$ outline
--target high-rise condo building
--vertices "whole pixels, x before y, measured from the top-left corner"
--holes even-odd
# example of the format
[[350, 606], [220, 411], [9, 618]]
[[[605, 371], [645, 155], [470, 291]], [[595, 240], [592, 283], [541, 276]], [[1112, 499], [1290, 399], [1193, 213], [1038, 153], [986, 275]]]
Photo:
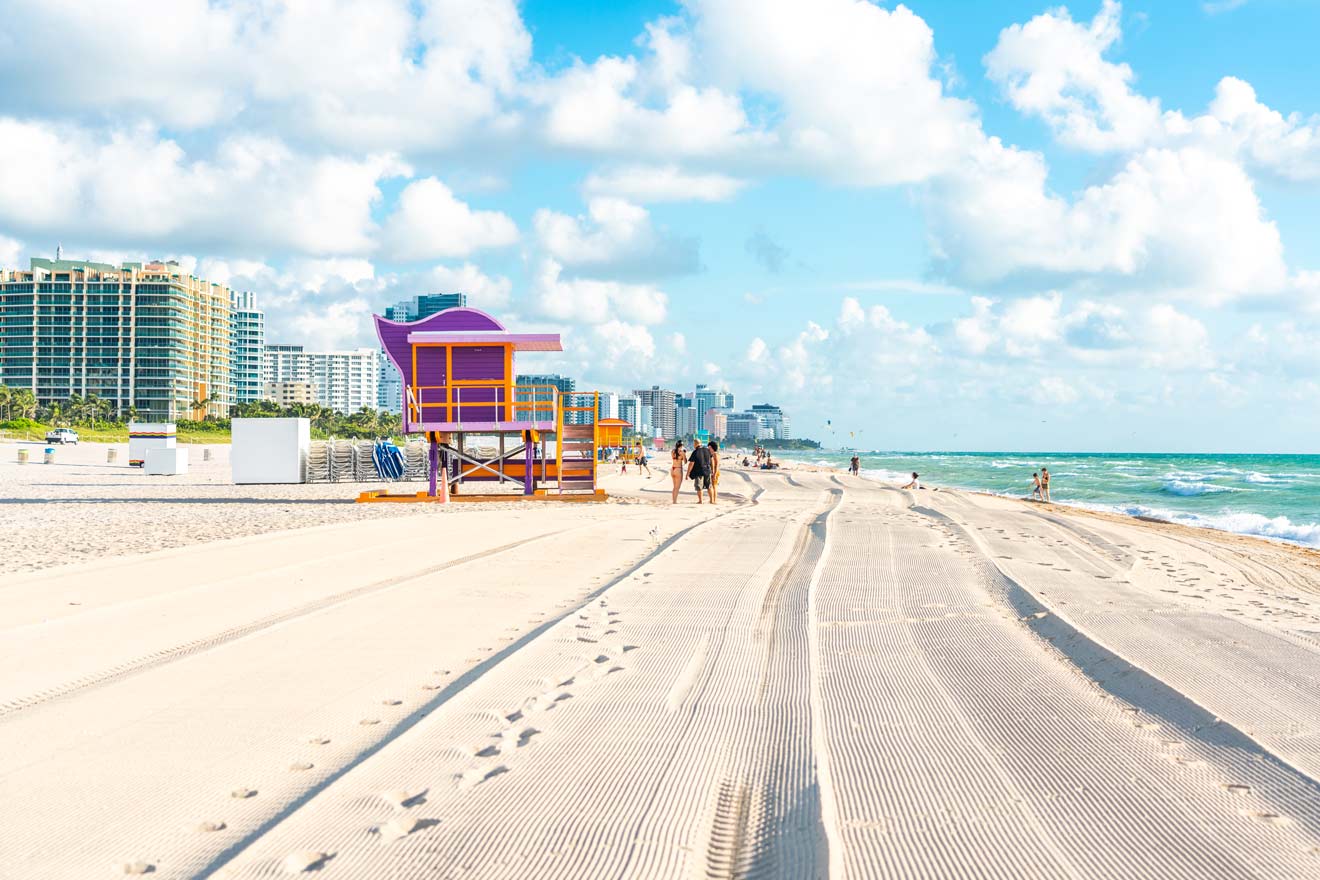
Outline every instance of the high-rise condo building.
[[696, 435], [698, 431], [697, 424], [697, 414], [695, 408], [690, 406], [676, 408], [676, 436], [682, 438]]
[[352, 414], [365, 407], [375, 410], [377, 404], [379, 371], [378, 351], [370, 347], [353, 350], [316, 352], [306, 350], [300, 345], [277, 344], [265, 346], [265, 373], [268, 384], [307, 382], [311, 387], [317, 404], [345, 414]]
[[161, 422], [228, 415], [233, 396], [231, 369], [231, 294], [228, 288], [188, 274], [175, 262], [124, 263], [120, 265], [74, 260], [32, 258], [29, 270], [0, 271], [0, 384], [32, 390], [41, 406], [62, 402], [72, 395], [95, 395], [110, 402], [116, 414]]
[[653, 422], [652, 427], [659, 431], [660, 436], [667, 440], [672, 439], [676, 436], [676, 414], [675, 393], [671, 390], [663, 389], [656, 385], [647, 390], [634, 390], [634, 394], [640, 398], [642, 405], [650, 405]]
[[629, 395], [621, 396], [618, 401], [618, 418], [625, 420], [630, 424], [635, 432], [641, 433], [641, 400], [635, 393]]
[[726, 390], [715, 390], [704, 384], [697, 384], [693, 397], [697, 415], [698, 430], [711, 431], [711, 426], [706, 423], [706, 413], [712, 409], [731, 410], [733, 406], [733, 395]]
[[791, 439], [790, 419], [779, 406], [768, 404], [753, 405], [750, 411], [760, 418], [762, 428], [770, 432], [770, 438], [778, 440]]
[[[416, 321], [450, 308], [467, 307], [467, 297], [465, 293], [446, 293], [442, 294], [422, 294], [387, 307], [384, 311], [384, 317], [388, 320], [403, 322]], [[378, 393], [376, 408], [398, 414], [402, 410], [402, 376], [387, 357], [381, 356], [379, 360]]]
[[599, 392], [598, 398], [597, 415], [598, 420], [603, 419], [616, 419], [620, 418], [619, 411], [619, 395], [613, 392]]
[[264, 312], [258, 307], [255, 294], [249, 292], [231, 292], [231, 348], [230, 357], [233, 388], [233, 400], [235, 404], [248, 403], [260, 400], [265, 396], [264, 356], [265, 344]]

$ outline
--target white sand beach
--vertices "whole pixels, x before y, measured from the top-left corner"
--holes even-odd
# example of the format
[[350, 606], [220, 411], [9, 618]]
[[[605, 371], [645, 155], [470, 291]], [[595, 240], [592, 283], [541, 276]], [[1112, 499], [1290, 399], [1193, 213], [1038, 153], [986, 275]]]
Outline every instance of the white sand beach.
[[0, 878], [195, 877], [491, 878], [844, 877], [943, 878], [1306, 878], [1320, 873], [1320, 554], [1286, 545], [955, 491], [902, 491], [816, 469], [724, 472], [721, 505], [669, 504], [668, 474], [605, 476], [610, 502], [594, 504], [365, 505], [348, 503], [371, 484], [230, 486], [225, 446], [185, 477], [154, 477], [106, 464], [104, 445], [58, 450], [59, 463], [16, 465], [13, 447], [0, 447]]

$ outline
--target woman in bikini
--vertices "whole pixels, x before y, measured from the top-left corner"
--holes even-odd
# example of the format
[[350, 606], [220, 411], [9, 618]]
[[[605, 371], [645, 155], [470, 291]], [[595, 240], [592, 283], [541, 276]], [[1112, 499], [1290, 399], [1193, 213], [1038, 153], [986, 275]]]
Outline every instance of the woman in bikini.
[[676, 504], [681, 486], [684, 478], [687, 460], [687, 456], [682, 440], [677, 440], [671, 453], [671, 477], [673, 485], [672, 494], [672, 502]]

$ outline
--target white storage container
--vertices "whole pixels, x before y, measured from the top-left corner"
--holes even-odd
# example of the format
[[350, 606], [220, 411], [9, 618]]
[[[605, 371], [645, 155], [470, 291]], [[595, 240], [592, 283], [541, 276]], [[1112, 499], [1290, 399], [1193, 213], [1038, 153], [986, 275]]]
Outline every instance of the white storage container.
[[306, 481], [308, 454], [311, 446], [310, 421], [304, 418], [236, 418], [231, 420], [231, 447], [230, 456], [232, 479], [235, 484], [263, 484], [302, 483]]
[[144, 474], [149, 475], [182, 475], [188, 472], [189, 453], [186, 448], [176, 447], [172, 448], [151, 448], [146, 451], [145, 455]]

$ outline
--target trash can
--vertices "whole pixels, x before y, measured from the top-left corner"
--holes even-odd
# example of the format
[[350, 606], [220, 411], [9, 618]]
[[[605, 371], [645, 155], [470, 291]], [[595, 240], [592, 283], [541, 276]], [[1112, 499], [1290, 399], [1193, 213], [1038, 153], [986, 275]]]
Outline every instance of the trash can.
[[27, 449], [21, 448], [17, 450], [17, 460], [18, 464], [26, 464], [29, 459], [29, 453]]
[[112, 447], [112, 448], [107, 449], [107, 463], [115, 463], [117, 460], [117, 449]]
[[44, 451], [44, 463], [47, 464], [54, 463], [55, 459], [55, 449], [52, 447], [46, 447]]

